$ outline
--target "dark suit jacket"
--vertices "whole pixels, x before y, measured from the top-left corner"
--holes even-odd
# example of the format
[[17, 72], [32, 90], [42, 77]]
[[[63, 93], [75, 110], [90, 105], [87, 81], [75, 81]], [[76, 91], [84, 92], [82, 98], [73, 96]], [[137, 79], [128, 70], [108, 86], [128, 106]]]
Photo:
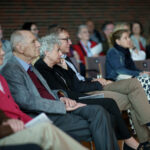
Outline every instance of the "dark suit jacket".
[[3, 125], [1, 124], [9, 119], [10, 118], [6, 117], [6, 116], [0, 109], [0, 138], [7, 136], [13, 133], [13, 131], [9, 125]]

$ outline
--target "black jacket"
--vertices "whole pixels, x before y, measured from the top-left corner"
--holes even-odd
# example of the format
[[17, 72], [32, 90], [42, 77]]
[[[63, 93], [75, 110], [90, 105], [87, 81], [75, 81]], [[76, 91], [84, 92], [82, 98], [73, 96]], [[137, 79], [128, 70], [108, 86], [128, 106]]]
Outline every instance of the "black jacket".
[[83, 96], [86, 94], [82, 94], [78, 92], [72, 91], [68, 86], [65, 80], [61, 75], [58, 74], [60, 73], [55, 72], [54, 69], [50, 68], [41, 58], [35, 63], [34, 67], [35, 65], [35, 67], [41, 74], [47, 82], [47, 83], [51, 89], [55, 90], [56, 89], [61, 89], [65, 91], [68, 95], [69, 98], [74, 99], [78, 99], [78, 97]]

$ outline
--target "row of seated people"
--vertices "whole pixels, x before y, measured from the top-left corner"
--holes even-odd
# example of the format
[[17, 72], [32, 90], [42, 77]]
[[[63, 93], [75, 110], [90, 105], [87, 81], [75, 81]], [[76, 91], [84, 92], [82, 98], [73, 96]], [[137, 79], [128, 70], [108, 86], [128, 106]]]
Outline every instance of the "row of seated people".
[[[81, 34], [79, 35], [82, 25], [78, 27], [78, 31], [77, 32], [78, 38], [82, 46], [86, 49], [85, 47], [86, 47], [90, 48], [89, 42], [88, 45], [85, 40], [86, 39], [90, 39], [88, 40], [92, 41], [91, 47], [93, 46], [93, 41], [95, 44], [94, 43], [94, 47], [96, 43], [98, 43], [102, 45], [102, 54], [106, 55], [109, 48], [113, 46], [112, 45], [110, 39], [112, 32], [113, 32], [121, 28], [127, 29], [129, 32], [130, 33], [133, 44], [132, 46], [131, 44], [131, 49], [133, 48], [137, 55], [135, 56], [134, 57], [134, 52], [130, 51], [133, 53], [133, 58], [136, 59], [144, 59], [145, 55], [143, 53], [141, 57], [136, 57], [140, 51], [141, 50], [146, 52], [147, 54], [147, 58], [149, 58], [149, 44], [148, 39], [146, 39], [143, 35], [143, 27], [141, 23], [137, 21], [132, 22], [131, 24], [127, 22], [118, 22], [114, 23], [110, 21], [107, 21], [103, 23], [99, 32], [95, 27], [94, 21], [93, 21], [90, 19], [89, 18], [85, 24], [88, 29], [88, 35], [87, 33], [83, 31], [84, 35], [84, 37], [81, 37]], [[39, 37], [39, 30], [37, 24], [34, 22], [25, 22], [21, 27], [22, 29], [31, 31], [38, 39]], [[2, 42], [4, 50], [7, 52], [11, 51], [11, 47], [9, 41], [4, 39], [2, 26], [0, 24], [0, 39]], [[48, 30], [47, 32], [49, 33], [52, 27], [57, 26], [56, 24], [51, 24], [53, 25], [49, 25]], [[86, 38], [85, 39], [81, 39], [84, 38]], [[147, 44], [147, 49], [146, 47]]]
[[115, 31], [121, 28], [123, 28], [127, 29], [130, 33], [131, 38], [134, 46], [133, 45], [134, 49], [137, 49], [137, 53], [141, 50], [145, 51], [148, 56], [146, 57], [149, 57], [149, 53], [147, 53], [149, 50], [148, 46], [150, 43], [149, 44], [149, 39], [150, 35], [146, 35], [148, 36], [146, 38], [143, 33], [144, 33], [144, 29], [142, 23], [141, 23], [138, 21], [133, 21], [132, 23], [124, 22], [115, 22], [107, 21], [103, 23], [101, 27], [100, 32], [95, 27], [94, 20], [93, 22], [90, 18], [86, 23], [87, 27], [90, 34], [90, 41], [95, 41], [97, 43], [102, 43], [103, 47], [103, 51], [106, 56], [108, 49], [112, 47], [112, 45], [110, 39], [111, 34]]
[[[77, 59], [77, 60], [81, 62], [81, 74], [85, 76], [85, 61], [83, 56], [87, 56], [90, 57], [95, 56], [99, 54], [102, 55], [106, 55], [108, 50], [112, 46], [110, 38], [112, 33], [113, 32], [119, 29], [127, 29], [131, 34], [131, 38], [132, 42], [130, 44], [130, 49], [131, 55], [134, 60], [142, 60], [146, 58], [146, 57], [149, 58], [149, 47], [148, 45], [146, 50], [146, 41], [144, 37], [142, 36], [143, 30], [142, 24], [139, 22], [133, 22], [130, 26], [130, 24], [126, 22], [114, 23], [110, 21], [105, 22], [102, 26], [102, 32], [98, 32], [95, 28], [94, 22], [92, 20], [88, 20], [85, 25], [81, 25], [78, 27], [77, 36], [78, 34], [79, 43], [73, 46], [74, 51], [73, 52]], [[22, 26], [21, 28], [25, 30], [29, 30], [30, 31], [39, 39], [39, 30], [37, 24], [33, 22], [25, 22]], [[0, 26], [0, 39], [2, 42], [3, 48], [6, 53], [7, 57], [8, 58], [12, 50], [9, 41], [4, 39], [3, 35], [3, 31], [1, 25]], [[99, 44], [99, 50], [97, 53], [93, 53], [93, 51], [90, 51], [91, 48], [96, 46], [98, 42]], [[57, 26], [56, 24], [52, 24], [54, 25], [50, 25], [48, 29], [48, 33], [49, 33], [52, 27]]]
[[[150, 83], [149, 79], [149, 73], [147, 72], [143, 72], [135, 67], [132, 60], [139, 60], [144, 59], [146, 58], [145, 54], [144, 49], [146, 46], [146, 41], [144, 38], [140, 37], [139, 44], [138, 42], [134, 36], [136, 35], [134, 35], [130, 36], [130, 32], [131, 33], [129, 24], [125, 23], [115, 25], [114, 29], [112, 29], [112, 33], [111, 38], [109, 38], [110, 43], [113, 48], [107, 51], [106, 64], [106, 77], [107, 79], [116, 80], [118, 75], [119, 74], [123, 74], [135, 76], [139, 76], [136, 78], [141, 82], [142, 86], [143, 86], [148, 98], [149, 101], [150, 99], [150, 92], [149, 88]], [[78, 37], [80, 41], [77, 45], [73, 45], [74, 54], [76, 58], [80, 65], [80, 72], [84, 77], [86, 73], [85, 64], [86, 66], [85, 57], [93, 57], [98, 56], [103, 54], [103, 50], [99, 55], [99, 50], [97, 54], [94, 53], [92, 48], [97, 46], [95, 42], [91, 41], [90, 40], [90, 35], [88, 26], [84, 25], [80, 25], [78, 31]], [[115, 31], [122, 30], [120, 29], [125, 29], [128, 33], [127, 40], [123, 39], [119, 41], [119, 44], [114, 41], [119, 40], [117, 39], [125, 38], [120, 35]], [[136, 27], [132, 27], [134, 31], [134, 33], [139, 35], [139, 37], [142, 31], [142, 27], [141, 27], [140, 23], [136, 22], [132, 25]], [[102, 47], [96, 47], [102, 50], [104, 47], [100, 46]], [[120, 45], [125, 48], [123, 49], [119, 47]], [[143, 78], [143, 74], [148, 76]], [[114, 48], [118, 50], [116, 52], [114, 49]], [[125, 43], [120, 43], [120, 41], [123, 42]], [[120, 51], [120, 53], [116, 53], [119, 51]], [[142, 49], [141, 51], [139, 50]]]
[[[108, 40], [107, 41], [109, 42], [99, 42], [98, 44], [93, 40], [96, 38], [91, 38], [91, 34], [89, 33], [93, 32], [91, 30], [92, 22], [88, 22], [87, 25], [81, 25], [78, 27], [78, 31], [77, 33], [79, 41], [78, 44], [72, 46], [73, 52], [73, 54], [76, 58], [79, 63], [80, 61], [80, 66], [81, 74], [85, 76], [85, 61], [84, 57], [93, 57], [101, 55], [106, 55], [110, 47], [111, 48], [113, 46], [111, 42], [111, 39], [112, 33], [120, 29], [124, 29], [128, 30], [129, 33], [131, 38], [130, 45], [130, 50], [131, 56], [133, 60], [144, 60], [146, 57], [146, 40], [142, 37], [140, 35], [142, 31], [142, 29], [140, 23], [136, 22], [134, 23], [132, 28], [136, 35], [136, 36], [133, 34], [131, 34], [130, 24], [126, 23], [127, 22], [118, 23], [114, 25], [112, 22], [108, 22], [105, 26], [104, 28], [106, 29], [108, 28], [110, 32], [107, 33], [104, 29], [104, 33], [105, 31], [107, 36], [106, 36]], [[105, 45], [110, 45], [108, 46]]]
[[[39, 54], [38, 50], [40, 45], [34, 35], [27, 31], [16, 31], [12, 36], [11, 40], [14, 47], [14, 56], [10, 59], [14, 59], [13, 66], [17, 67], [17, 68], [12, 69], [16, 72], [10, 74], [17, 75], [17, 79], [20, 83], [14, 87], [21, 89], [17, 93], [17, 97], [13, 95], [19, 103], [21, 108], [25, 111], [26, 110], [31, 116], [35, 116], [39, 113], [44, 111], [53, 121], [56, 125], [65, 131], [73, 137], [78, 140], [88, 140], [91, 138], [95, 143], [96, 149], [112, 149], [117, 150], [119, 149], [117, 143], [116, 138], [112, 129], [110, 122], [109, 116], [105, 110], [99, 106], [95, 106], [91, 107], [85, 105], [81, 103], [77, 103], [74, 101], [64, 97], [58, 98], [56, 94], [52, 91], [44, 81], [44, 80], [36, 70], [32, 68], [35, 74], [31, 73], [28, 74], [26, 79], [28, 83], [27, 88], [25, 83], [21, 72], [24, 70], [24, 74], [26, 77], [27, 72], [23, 69], [21, 65], [24, 61], [24, 66], [29, 65], [33, 59]], [[20, 132], [11, 136], [1, 139], [0, 142], [1, 145], [5, 145], [13, 143], [19, 144], [19, 141], [23, 142], [36, 142], [41, 145], [45, 149], [85, 149], [67, 137], [63, 134], [59, 137], [57, 130], [52, 128], [53, 132], [50, 134], [50, 125], [43, 125], [47, 127], [39, 127], [33, 127], [37, 129], [35, 131], [32, 127], [28, 130], [24, 130], [24, 133]], [[17, 104], [13, 100], [10, 93], [6, 82], [1, 75], [1, 83], [2, 87], [1, 98], [1, 108], [8, 116], [16, 119], [17, 118], [25, 122], [26, 122], [32, 119], [22, 112], [20, 110]], [[6, 66], [10, 64], [9, 60], [5, 67], [3, 68], [2, 73], [8, 80], [6, 73], [12, 66], [8, 67]], [[14, 127], [9, 124], [5, 126], [6, 119], [1, 121], [3, 128], [7, 127], [13, 132]], [[2, 62], [4, 53], [1, 46], [1, 64]], [[19, 52], [21, 44], [24, 45], [23, 52]], [[24, 129], [24, 124], [21, 122], [22, 127], [17, 130]], [[26, 132], [31, 135], [34, 135], [29, 138], [28, 135], [24, 135]], [[51, 136], [56, 132], [55, 137]], [[18, 50], [15, 44], [19, 46]], [[13, 75], [12, 79], [16, 79]], [[18, 64], [21, 67], [18, 69]], [[32, 82], [33, 81], [30, 79], [37, 80]], [[39, 141], [35, 138], [36, 136], [39, 140]], [[24, 101], [19, 101], [22, 99]], [[9, 123], [11, 121], [8, 119]], [[37, 135], [34, 133], [37, 132]], [[22, 43], [24, 40], [24, 44]], [[19, 71], [18, 73], [15, 71]], [[21, 75], [23, 78], [21, 79]], [[24, 82], [22, 85], [22, 81]], [[55, 138], [55, 142], [53, 142]], [[67, 145], [66, 140], [68, 143]], [[0, 118], [3, 119], [3, 117]]]
[[[66, 57], [62, 58], [61, 59], [62, 53], [66, 55], [69, 51], [71, 41], [69, 37], [69, 33], [63, 28], [58, 27], [48, 36], [41, 38], [41, 46], [34, 35], [31, 32], [22, 30], [14, 32], [11, 37], [11, 41], [13, 49], [13, 54], [1, 71], [1, 73], [6, 79], [9, 85], [12, 94], [15, 100], [22, 110], [26, 112], [30, 116], [34, 117], [41, 112], [45, 112], [55, 125], [67, 133], [78, 141], [86, 140], [84, 141], [93, 140], [95, 144], [96, 150], [102, 149], [105, 150], [119, 150], [116, 138], [125, 140], [126, 144], [134, 149], [150, 149], [149, 144], [149, 126], [150, 119], [148, 113], [150, 111], [148, 101], [143, 89], [137, 79], [132, 79], [124, 81], [114, 82], [103, 80], [84, 79], [84, 81], [80, 81], [76, 75], [80, 75], [72, 70], [73, 66]], [[139, 140], [141, 143], [140, 145], [130, 134], [121, 116], [119, 109], [127, 109], [127, 107], [131, 109], [132, 115], [135, 122]], [[91, 91], [96, 91], [97, 89], [99, 93], [103, 92], [105, 98], [87, 99], [82, 100], [78, 97], [89, 95]], [[32, 66], [31, 68], [31, 63], [35, 58], [39, 56], [39, 48], [41, 53], [41, 58], [36, 61], [35, 64], [36, 69]], [[6, 105], [1, 105], [4, 112], [7, 113]], [[3, 52], [1, 48], [1, 57], [3, 57]], [[9, 96], [2, 93], [7, 97], [9, 98]], [[114, 96], [114, 100], [110, 99]]]
[[[96, 149], [112, 149], [117, 150], [119, 149], [117, 143], [116, 138], [111, 125], [109, 116], [105, 110], [99, 106], [86, 106], [86, 104], [78, 103], [68, 98], [62, 96], [59, 99], [56, 94], [52, 91], [44, 81], [44, 80], [33, 66], [33, 72], [29, 69], [29, 75], [27, 75], [26, 82], [23, 81], [22, 73], [23, 69], [25, 77], [27, 73], [20, 65], [24, 63], [24, 67], [30, 64], [33, 59], [39, 54], [38, 50], [39, 50], [40, 45], [34, 35], [27, 31], [16, 31], [11, 38], [12, 43], [14, 47], [14, 56], [10, 59], [14, 59], [12, 65], [13, 63], [15, 73], [10, 74], [17, 75], [17, 79], [20, 83], [13, 88], [21, 89], [17, 93], [13, 95], [20, 105], [20, 107], [27, 111], [31, 116], [35, 116], [42, 111], [46, 112], [49, 117], [53, 120], [54, 124], [61, 128], [73, 137], [78, 140], [88, 140], [90, 139], [94, 140]], [[24, 122], [30, 120], [31, 118], [22, 113], [14, 102], [12, 98], [8, 92], [6, 93], [8, 94], [2, 93], [5, 97], [1, 100], [5, 101], [1, 104], [1, 108], [7, 115], [11, 115], [18, 118], [23, 119], [22, 117], [26, 117], [24, 118]], [[5, 73], [8, 71], [12, 71], [7, 68], [12, 68], [12, 66], [8, 67], [6, 66], [10, 64], [9, 60], [2, 70], [2, 74], [8, 79], [9, 74]], [[1, 139], [2, 145], [11, 144], [11, 139], [7, 144], [7, 139]], [[23, 49], [24, 53], [20, 52], [20, 46], [26, 45]], [[3, 56], [4, 52], [1, 48], [1, 60], [3, 60]], [[67, 149], [81, 149], [78, 147], [70, 148], [69, 145]], [[41, 145], [47, 145], [42, 140]], [[14, 141], [19, 141], [14, 136]], [[49, 136], [51, 135], [49, 132], [45, 131]], [[32, 131], [34, 129], [30, 129], [30, 134]], [[12, 79], [16, 79], [13, 75]], [[5, 87], [3, 82], [1, 81], [3, 86]], [[15, 111], [12, 114], [11, 111], [13, 110]], [[48, 144], [53, 145], [53, 143], [47, 143]], [[16, 43], [19, 47], [19, 49], [17, 48]], [[69, 138], [68, 141], [71, 145]], [[62, 143], [64, 141], [62, 137]], [[65, 141], [63, 145], [66, 145]], [[54, 141], [50, 138], [49, 140]], [[29, 84], [26, 86], [27, 82]], [[66, 149], [62, 147], [61, 149]], [[24, 40], [24, 44], [22, 43]], [[20, 78], [22, 75], [22, 79]], [[42, 139], [44, 138], [38, 137]], [[56, 145], [58, 144], [56, 141]], [[56, 132], [56, 130], [53, 131]]]
[[[125, 29], [129, 30], [133, 44], [131, 47], [132, 48], [136, 49], [136, 53], [139, 53], [140, 50], [142, 50], [146, 52], [148, 50], [146, 47], [147, 44], [148, 46], [148, 38], [146, 38], [143, 36], [143, 32], [144, 32], [142, 24], [138, 21], [135, 21], [131, 23], [124, 22], [120, 22], [114, 23], [110, 21], [107, 21], [103, 23], [101, 27], [100, 32], [95, 28], [94, 22], [90, 19], [88, 19], [86, 23], [89, 33], [90, 41], [93, 41], [97, 43], [101, 43], [103, 48], [103, 54], [105, 54], [106, 55], [109, 48], [112, 46], [110, 41], [110, 37], [112, 33], [113, 32], [121, 28], [125, 28]], [[26, 22], [22, 25], [22, 29], [29, 30], [38, 38], [39, 38], [39, 30], [37, 24], [34, 22]], [[48, 34], [52, 27], [56, 26], [56, 24], [55, 24], [53, 24], [48, 27]], [[80, 41], [80, 37], [78, 35], [78, 37]], [[85, 46], [87, 45], [84, 42]], [[135, 56], [134, 58], [136, 59]], [[79, 27], [80, 29], [80, 26]], [[144, 59], [144, 56], [143, 57]], [[140, 57], [139, 58], [140, 60]], [[141, 58], [142, 60], [142, 57]]]
[[[2, 75], [0, 75], [0, 102], [1, 100], [0, 109], [0, 149], [3, 150], [30, 150], [28, 149], [37, 150], [56, 150], [60, 149], [65, 150], [86, 150], [86, 148], [85, 148], [79, 144], [77, 142], [67, 135], [62, 131], [52, 124], [50, 123], [39, 123], [33, 127], [27, 128], [25, 126], [26, 123], [32, 120], [32, 117], [26, 114], [22, 111], [20, 109], [16, 102], [14, 100], [9, 90], [8, 84]], [[0, 65], [2, 65], [3, 61], [4, 53], [2, 48], [2, 44], [0, 41]]]
[[[127, 30], [117, 30], [112, 34], [112, 38], [111, 39], [113, 47], [109, 49], [109, 50], [106, 56], [93, 58], [89, 59], [87, 58], [87, 70], [89, 65], [90, 67], [90, 61], [95, 60], [95, 65], [97, 64], [98, 67], [98, 65], [101, 58], [103, 61], [102, 64], [102, 69], [97, 67], [97, 68], [101, 70], [103, 70], [103, 74], [107, 79], [112, 80], [114, 81], [123, 79], [136, 77], [140, 82], [144, 89], [148, 99], [150, 102], [150, 80], [149, 73], [150, 75], [149, 68], [150, 70], [148, 62], [150, 60], [142, 61], [139, 62], [144, 64], [142, 64], [143, 68], [141, 70], [136, 67], [135, 63], [139, 63], [138, 62], [134, 62], [132, 58], [131, 59], [131, 54], [129, 50], [130, 46], [130, 42], [131, 40], [129, 36], [129, 34]], [[147, 71], [144, 71], [144, 66], [145, 67]], [[103, 57], [104, 58], [106, 59], [103, 60]], [[99, 62], [96, 63], [96, 60], [97, 61]]]

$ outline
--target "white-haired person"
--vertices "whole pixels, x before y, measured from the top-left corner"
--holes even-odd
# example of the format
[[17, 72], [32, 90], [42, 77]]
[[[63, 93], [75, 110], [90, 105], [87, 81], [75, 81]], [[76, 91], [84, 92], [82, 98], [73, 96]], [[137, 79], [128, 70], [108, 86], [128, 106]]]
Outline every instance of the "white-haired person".
[[[74, 91], [83, 94], [83, 93], [94, 94], [104, 94], [105, 99], [106, 98], [112, 98], [117, 102], [118, 106], [121, 111], [125, 110], [130, 109], [131, 113], [131, 117], [137, 134], [138, 139], [141, 143], [145, 142], [149, 140], [150, 136], [149, 130], [145, 124], [149, 122], [150, 122], [149, 114], [150, 112], [148, 101], [145, 93], [140, 83], [136, 78], [124, 80], [119, 81], [111, 83], [109, 81], [102, 78], [95, 80], [81, 76], [67, 55], [69, 52], [71, 41], [69, 33], [66, 28], [60, 27], [58, 27], [50, 33], [55, 33], [58, 37], [60, 41], [60, 49], [63, 54], [66, 58], [61, 59], [62, 64], [58, 64], [60, 65], [59, 72], [63, 78], [67, 83], [68, 87]], [[76, 79], [76, 82], [74, 82], [74, 79]], [[70, 71], [71, 73], [73, 75], [70, 75]], [[56, 72], [56, 67], [55, 70]]]
[[90, 34], [87, 26], [85, 25], [81, 25], [78, 27], [77, 36], [79, 40], [80, 41], [76, 44], [72, 45], [73, 49], [77, 52], [78, 55], [80, 60], [78, 60], [80, 63], [80, 70], [81, 74], [85, 76], [85, 57], [92, 57], [96, 56], [103, 55], [102, 50], [102, 45], [103, 44], [99, 43], [99, 53], [94, 53], [96, 52], [91, 49], [97, 45], [97, 43], [93, 41], [90, 41]]
[[[79, 100], [79, 96], [84, 96], [84, 94], [82, 95], [81, 93], [71, 90], [67, 84], [66, 79], [63, 78], [59, 73], [55, 71], [55, 67], [57, 67], [57, 63], [61, 63], [61, 58], [62, 54], [59, 47], [60, 43], [58, 36], [55, 34], [51, 34], [49, 35], [44, 37], [40, 39], [41, 43], [40, 52], [42, 57], [35, 63], [35, 66], [47, 82], [50, 88], [54, 90], [60, 89], [65, 91], [70, 97], [70, 98], [75, 99], [76, 97], [76, 101], [79, 102], [89, 105], [99, 105], [106, 109], [109, 113], [113, 119], [112, 118], [113, 122], [111, 123], [116, 125], [113, 125], [116, 132], [117, 137], [125, 141], [125, 143], [134, 149], [140, 149], [142, 146], [142, 144], [139, 144], [130, 134], [123, 120], [118, 107], [114, 100], [113, 100], [109, 98], [93, 98], [89, 99], [87, 98], [83, 100]], [[70, 80], [69, 76], [68, 79], [69, 80]]]
[[[9, 90], [9, 88], [5, 79], [1, 74], [0, 77], [0, 104], [1, 102], [0, 109], [0, 149], [5, 149], [9, 148], [9, 149], [13, 148], [11, 146], [17, 145], [21, 145], [21, 146], [13, 147], [17, 149], [22, 148], [20, 149], [27, 148], [33, 149], [35, 148], [31, 146], [33, 145], [22, 146], [31, 143], [39, 145], [43, 150], [56, 150], [60, 149], [65, 150], [75, 150], [79, 149], [84, 150], [86, 149], [83, 147], [62, 131], [53, 125], [48, 122], [38, 123], [29, 128], [25, 128], [25, 124], [33, 119], [29, 116], [20, 110], [19, 106], [16, 104]], [[3, 63], [4, 55], [5, 54], [2, 48], [2, 44], [0, 41], [0, 65], [4, 64]]]
[[59, 90], [55, 91], [49, 88], [49, 87], [45, 80], [37, 70], [34, 66], [31, 65], [33, 59], [37, 56], [37, 52], [39, 52], [40, 44], [35, 36], [29, 31], [19, 30], [12, 33], [11, 37], [11, 41], [13, 48], [13, 56], [11, 57], [3, 68], [1, 72], [7, 81], [14, 98], [17, 103], [25, 112], [33, 117], [37, 116], [41, 112], [45, 112], [49, 118], [53, 121], [53, 124], [60, 128], [72, 137], [79, 141], [86, 141], [93, 140], [95, 144], [96, 150], [102, 149], [105, 150], [117, 150], [119, 149], [117, 141], [110, 122], [110, 117], [108, 113], [101, 107], [97, 105], [91, 106], [81, 103], [79, 103], [69, 98], [62, 94], [63, 92], [62, 90], [60, 95]]

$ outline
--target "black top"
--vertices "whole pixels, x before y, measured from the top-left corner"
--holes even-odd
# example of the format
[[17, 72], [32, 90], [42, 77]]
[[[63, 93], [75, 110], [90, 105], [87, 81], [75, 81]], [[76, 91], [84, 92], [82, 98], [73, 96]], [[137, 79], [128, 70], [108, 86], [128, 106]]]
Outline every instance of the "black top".
[[41, 57], [35, 64], [36, 65], [34, 65], [36, 69], [37, 69], [47, 82], [50, 88], [54, 90], [57, 89], [61, 89], [65, 91], [68, 95], [68, 97], [74, 99], [78, 99], [78, 97], [83, 96], [85, 95], [83, 94], [78, 93], [80, 92], [70, 91], [72, 90], [68, 87], [66, 82], [60, 74], [54, 71], [54, 69], [49, 67], [43, 60]]
[[125, 57], [125, 66], [126, 68], [132, 70], [139, 71], [141, 70], [137, 69], [134, 63], [134, 62], [131, 57], [131, 54], [128, 48], [125, 48], [117, 44], [115, 44], [114, 47], [119, 51], [123, 53]]
[[64, 69], [61, 67], [57, 65], [55, 65], [54, 68], [55, 72], [59, 73], [65, 80], [70, 90], [82, 93], [89, 92], [97, 90], [102, 90], [102, 85], [98, 82], [91, 82], [91, 80], [80, 81], [76, 76], [75, 72], [68, 66], [68, 70]]

